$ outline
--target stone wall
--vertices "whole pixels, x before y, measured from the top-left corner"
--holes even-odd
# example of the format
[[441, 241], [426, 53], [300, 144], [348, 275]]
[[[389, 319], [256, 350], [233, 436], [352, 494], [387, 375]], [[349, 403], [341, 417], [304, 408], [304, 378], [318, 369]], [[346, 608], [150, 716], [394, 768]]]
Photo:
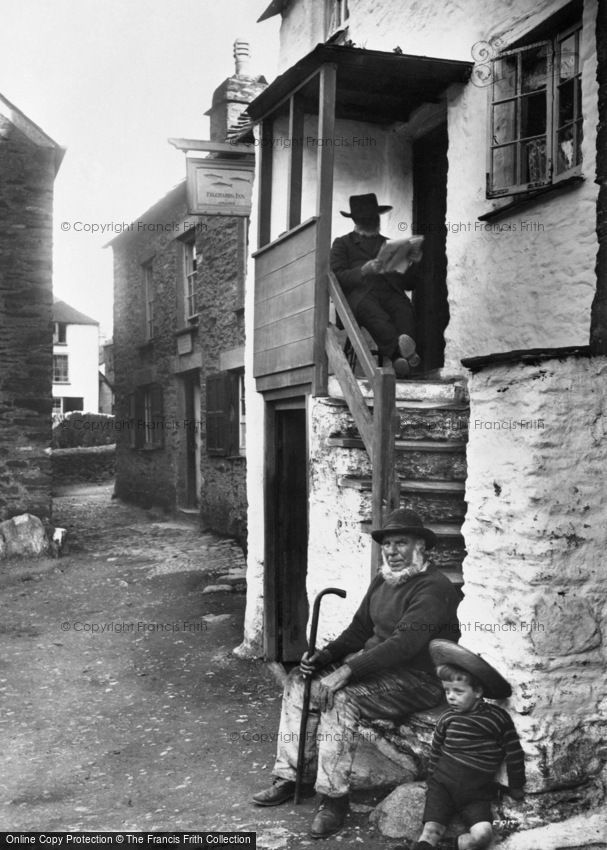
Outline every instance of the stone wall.
[[607, 728], [607, 654], [604, 637], [607, 627], [607, 579], [604, 568], [607, 528], [603, 475], [607, 429], [607, 359], [580, 356], [563, 359], [545, 359], [534, 365], [491, 365], [471, 378], [467, 492], [468, 511], [463, 529], [468, 555], [464, 563], [464, 599], [459, 609], [464, 645], [492, 660], [513, 685], [514, 693], [508, 704], [526, 749], [530, 792], [543, 820], [557, 820], [602, 799], [607, 753], [603, 747]]
[[0, 113], [0, 520], [28, 512], [47, 520], [51, 513], [51, 471], [48, 450], [51, 438], [52, 326], [52, 216], [53, 186], [56, 170], [56, 148], [36, 145]]
[[[241, 365], [244, 369], [244, 276], [248, 219], [236, 216], [206, 216], [201, 218], [206, 226], [198, 239], [203, 258], [199, 287], [201, 312], [199, 338], [202, 354], [202, 387], [206, 385], [206, 376], [225, 370], [226, 366], [221, 358], [224, 353], [239, 348], [243, 348]], [[244, 456], [214, 457], [206, 452], [206, 434], [202, 428], [201, 467], [203, 482], [201, 493], [201, 515], [204, 522], [215, 531], [232, 536], [246, 545], [246, 462]], [[201, 421], [206, 422], [206, 392], [201, 392]]]
[[53, 486], [80, 482], [95, 483], [103, 481], [107, 482], [115, 476], [115, 445], [105, 445], [59, 449], [54, 449], [52, 453], [52, 466]]
[[[183, 378], [195, 372], [200, 383], [200, 408], [196, 411], [197, 431], [200, 442], [201, 517], [207, 528], [245, 540], [246, 528], [245, 459], [239, 455], [229, 458], [208, 456], [206, 449], [206, 376], [222, 371], [221, 353], [244, 345], [243, 286], [246, 218], [231, 216], [208, 216], [188, 217], [184, 182], [142, 217], [143, 226], [114, 240], [115, 318], [114, 346], [116, 409], [116, 423], [129, 422], [129, 395], [138, 386], [155, 383], [163, 386], [164, 446], [150, 449], [132, 449], [129, 428], [117, 429], [117, 496], [146, 505], [157, 504], [172, 512], [185, 500], [185, 418]], [[199, 311], [198, 325], [190, 326], [190, 350], [180, 357], [176, 332], [185, 330], [181, 303], [183, 235], [194, 234], [198, 259], [196, 298]], [[155, 293], [155, 334], [152, 342], [146, 345], [143, 265], [152, 258]], [[171, 225], [167, 230], [153, 228], [159, 224]]]
[[[179, 427], [171, 424], [177, 422], [177, 388], [173, 373], [177, 308], [175, 285], [177, 265], [176, 250], [179, 246], [175, 235], [183, 235], [187, 212], [184, 182], [170, 193], [141, 219], [144, 226], [138, 230], [139, 222], [135, 222], [135, 230], [124, 234], [114, 242], [114, 336], [116, 423], [129, 423], [129, 396], [139, 385], [160, 384], [163, 388], [163, 414], [169, 425], [164, 432], [164, 447], [151, 449], [136, 449], [131, 447], [131, 433], [129, 428], [117, 429], [116, 458], [116, 493], [121, 498], [147, 506], [155, 504], [172, 511], [176, 506], [176, 458], [179, 447]], [[155, 291], [155, 334], [151, 343], [146, 344], [143, 264], [153, 259], [153, 276]], [[155, 229], [165, 224], [173, 226], [169, 230]]]

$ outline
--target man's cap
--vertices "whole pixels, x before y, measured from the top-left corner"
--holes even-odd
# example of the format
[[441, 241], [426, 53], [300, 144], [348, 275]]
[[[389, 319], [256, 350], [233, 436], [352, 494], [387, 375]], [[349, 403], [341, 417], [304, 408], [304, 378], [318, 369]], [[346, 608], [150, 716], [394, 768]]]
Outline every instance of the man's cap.
[[390, 205], [379, 205], [375, 193], [370, 193], [366, 194], [349, 196], [350, 212], [340, 211], [342, 216], [353, 219], [370, 218], [378, 214], [384, 213], [394, 208]]
[[429, 643], [429, 652], [436, 667], [445, 664], [451, 664], [461, 668], [479, 680], [483, 687], [484, 696], [496, 700], [508, 698], [512, 693], [512, 689], [509, 683], [499, 674], [496, 669], [480, 656], [460, 645], [444, 639], [435, 639]]
[[373, 538], [376, 542], [381, 543], [387, 535], [394, 535], [398, 534], [409, 535], [419, 537], [424, 539], [428, 549], [432, 548], [436, 545], [437, 539], [433, 531], [425, 527], [422, 520], [416, 512], [408, 509], [397, 509], [388, 516], [381, 529], [374, 529], [371, 533]]

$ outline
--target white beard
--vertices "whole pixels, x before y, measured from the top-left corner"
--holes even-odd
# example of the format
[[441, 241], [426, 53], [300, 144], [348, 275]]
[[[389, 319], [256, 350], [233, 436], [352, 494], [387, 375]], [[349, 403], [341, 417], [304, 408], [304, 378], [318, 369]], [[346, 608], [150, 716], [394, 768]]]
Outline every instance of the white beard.
[[402, 584], [409, 580], [413, 576], [425, 571], [428, 566], [424, 552], [416, 549], [412, 555], [410, 565], [397, 572], [392, 571], [385, 559], [385, 557], [382, 552], [382, 563], [380, 568], [380, 572], [386, 583], [390, 586], [397, 586]]

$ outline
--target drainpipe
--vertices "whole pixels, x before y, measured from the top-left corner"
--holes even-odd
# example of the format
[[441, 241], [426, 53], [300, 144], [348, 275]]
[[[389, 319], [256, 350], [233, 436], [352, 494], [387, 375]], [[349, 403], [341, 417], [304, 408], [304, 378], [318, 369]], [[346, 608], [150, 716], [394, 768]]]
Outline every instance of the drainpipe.
[[598, 99], [598, 116], [596, 181], [600, 187], [597, 202], [597, 235], [599, 243], [596, 266], [597, 287], [591, 310], [590, 345], [591, 352], [596, 355], [607, 355], [607, 2], [598, 2], [596, 28]]

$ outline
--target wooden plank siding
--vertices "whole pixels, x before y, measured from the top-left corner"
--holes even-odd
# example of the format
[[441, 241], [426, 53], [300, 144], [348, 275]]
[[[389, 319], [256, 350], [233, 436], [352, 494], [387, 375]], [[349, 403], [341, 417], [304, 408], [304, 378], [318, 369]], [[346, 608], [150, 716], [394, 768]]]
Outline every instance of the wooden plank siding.
[[258, 378], [275, 375], [274, 386], [280, 386], [289, 379], [285, 373], [314, 364], [314, 332], [316, 249], [317, 226], [314, 217], [256, 252], [254, 346], [254, 376]]

